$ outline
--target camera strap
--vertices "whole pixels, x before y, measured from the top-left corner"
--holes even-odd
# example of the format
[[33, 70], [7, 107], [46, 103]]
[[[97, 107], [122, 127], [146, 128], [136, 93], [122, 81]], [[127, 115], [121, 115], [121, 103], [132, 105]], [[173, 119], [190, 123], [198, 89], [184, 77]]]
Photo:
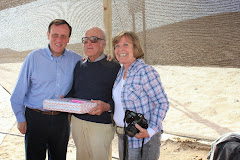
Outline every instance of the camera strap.
[[128, 152], [128, 138], [126, 134], [125, 133], [123, 138], [124, 142], [124, 147], [123, 156], [123, 160], [127, 160]]
[[[123, 143], [123, 148], [124, 146], [123, 151], [123, 160], [127, 160], [128, 158], [127, 159], [128, 155], [128, 137], [125, 131], [126, 125], [125, 121], [126, 122], [124, 117], [124, 128]], [[143, 151], [144, 139], [145, 139], [144, 137], [142, 141], [141, 152], [141, 159], [143, 155]]]
[[127, 135], [125, 131], [126, 127], [126, 125], [125, 121], [126, 123], [125, 118], [124, 116], [124, 128], [123, 143], [123, 148], [124, 146], [123, 153], [123, 160], [127, 160], [128, 152], [128, 139]]
[[143, 156], [143, 151], [144, 139], [145, 139], [144, 137], [142, 141], [141, 152], [141, 159]]

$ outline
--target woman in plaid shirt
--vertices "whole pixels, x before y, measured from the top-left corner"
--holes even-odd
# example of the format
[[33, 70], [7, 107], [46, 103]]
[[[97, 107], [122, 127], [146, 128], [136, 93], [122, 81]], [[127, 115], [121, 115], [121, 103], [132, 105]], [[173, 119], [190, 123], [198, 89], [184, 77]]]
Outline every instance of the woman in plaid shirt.
[[[121, 160], [126, 158], [129, 160], [158, 160], [160, 155], [161, 135], [163, 133], [162, 126], [163, 121], [169, 108], [169, 102], [162, 86], [158, 72], [151, 66], [146, 64], [143, 60], [144, 54], [139, 39], [135, 33], [130, 31], [122, 31], [113, 38], [114, 56], [122, 65], [114, 84], [113, 91], [113, 97], [115, 104], [115, 109], [113, 117], [117, 127], [117, 131], [119, 146], [119, 155]], [[124, 122], [126, 127], [127, 125], [124, 121], [125, 111], [128, 110], [133, 111], [137, 113], [141, 113], [148, 122], [148, 127], [146, 130], [137, 124], [135, 126], [140, 132], [133, 137], [128, 136], [128, 153], [124, 153], [124, 133]], [[144, 143], [142, 148], [143, 141]]]

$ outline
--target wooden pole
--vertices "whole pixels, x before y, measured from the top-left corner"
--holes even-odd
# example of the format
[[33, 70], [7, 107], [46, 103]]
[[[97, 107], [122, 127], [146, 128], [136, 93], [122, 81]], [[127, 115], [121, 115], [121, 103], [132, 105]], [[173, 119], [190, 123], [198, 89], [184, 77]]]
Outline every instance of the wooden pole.
[[142, 46], [144, 53], [144, 59], [147, 64], [147, 49], [146, 49], [147, 47], [146, 42], [147, 44], [146, 35], [146, 23], [145, 6], [145, 0], [128, 0], [128, 3], [129, 11], [132, 15], [133, 27], [133, 31], [136, 32], [136, 28], [135, 15], [133, 14], [140, 12], [142, 13], [142, 22], [143, 30], [141, 36], [142, 34], [142, 42], [143, 46]]
[[103, 0], [103, 15], [104, 27], [106, 35], [106, 41], [107, 39], [105, 49], [105, 54], [113, 55], [112, 48], [112, 0]]
[[134, 13], [132, 13], [132, 17], [133, 25], [133, 32], [136, 32], [135, 21], [135, 17]]

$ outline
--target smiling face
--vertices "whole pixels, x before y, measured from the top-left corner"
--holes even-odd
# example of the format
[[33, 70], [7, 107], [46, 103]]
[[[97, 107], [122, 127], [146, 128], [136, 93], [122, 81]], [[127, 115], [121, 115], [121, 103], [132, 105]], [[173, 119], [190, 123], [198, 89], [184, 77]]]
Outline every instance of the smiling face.
[[114, 49], [114, 53], [117, 59], [125, 68], [126, 71], [132, 63], [136, 60], [136, 57], [134, 55], [134, 49], [133, 44], [129, 38], [125, 36], [124, 36], [120, 38], [119, 42], [115, 44]]
[[63, 53], [66, 47], [69, 42], [70, 37], [69, 36], [69, 31], [70, 33], [69, 27], [65, 24], [57, 25], [53, 24], [50, 29], [50, 32], [47, 33], [49, 41], [50, 41], [50, 49], [53, 55], [57, 57], [61, 56]]
[[99, 28], [95, 27], [90, 29], [86, 32], [85, 37], [91, 38], [90, 37], [94, 36], [102, 39], [98, 39], [96, 43], [92, 43], [88, 38], [88, 42], [84, 44], [84, 47], [85, 53], [88, 57], [90, 61], [94, 61], [95, 60], [103, 53], [104, 49], [104, 48], [106, 44], [104, 38], [105, 40], [104, 32]]

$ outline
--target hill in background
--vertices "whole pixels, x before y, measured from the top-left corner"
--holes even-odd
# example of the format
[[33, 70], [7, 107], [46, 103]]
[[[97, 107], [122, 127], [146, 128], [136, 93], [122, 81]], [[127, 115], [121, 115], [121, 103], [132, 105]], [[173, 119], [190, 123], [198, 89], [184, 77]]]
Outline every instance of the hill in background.
[[31, 2], [36, 1], [34, 0], [4, 0], [6, 1], [2, 0], [1, 1], [0, 10], [6, 9], [14, 7], [25, 4]]
[[153, 64], [167, 65], [188, 66], [209, 66], [232, 67], [240, 67], [240, 11], [235, 13], [227, 13], [208, 16], [176, 23], [157, 28], [152, 29], [147, 31], [146, 40], [147, 38], [146, 51], [147, 55], [146, 59], [148, 63]]

